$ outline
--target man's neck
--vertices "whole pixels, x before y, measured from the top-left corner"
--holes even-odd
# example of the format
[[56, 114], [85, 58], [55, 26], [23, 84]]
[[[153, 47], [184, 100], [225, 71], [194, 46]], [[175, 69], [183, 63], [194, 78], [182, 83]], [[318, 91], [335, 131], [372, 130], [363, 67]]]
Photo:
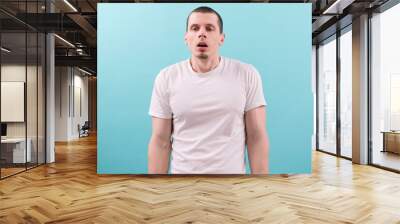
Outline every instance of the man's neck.
[[218, 54], [217, 56], [210, 58], [204, 59], [200, 59], [196, 57], [191, 57], [190, 62], [191, 65], [193, 70], [196, 72], [201, 73], [205, 73], [210, 71], [217, 67], [220, 61], [220, 57]]

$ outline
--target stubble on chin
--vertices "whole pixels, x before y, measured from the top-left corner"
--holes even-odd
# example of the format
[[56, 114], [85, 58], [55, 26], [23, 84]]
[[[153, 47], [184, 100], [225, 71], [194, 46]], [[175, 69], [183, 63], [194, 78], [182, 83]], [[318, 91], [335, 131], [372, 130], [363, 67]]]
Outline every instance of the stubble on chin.
[[197, 56], [197, 58], [203, 60], [208, 59], [208, 55], [205, 54], [201, 54]]

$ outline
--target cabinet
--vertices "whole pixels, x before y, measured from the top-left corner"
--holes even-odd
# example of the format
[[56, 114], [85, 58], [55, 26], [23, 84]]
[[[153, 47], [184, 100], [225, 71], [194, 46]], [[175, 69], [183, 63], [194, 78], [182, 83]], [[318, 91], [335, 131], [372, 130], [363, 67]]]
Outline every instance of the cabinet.
[[6, 139], [2, 139], [1, 142], [1, 151], [2, 149], [1, 155], [1, 159], [5, 161], [5, 163], [10, 164], [10, 163], [17, 164], [28, 162], [31, 162], [32, 155], [31, 152], [31, 148], [32, 142], [30, 138], [27, 139], [27, 148], [25, 151], [25, 138], [8, 138]]
[[383, 134], [383, 152], [390, 152], [400, 154], [400, 131], [391, 131], [389, 132], [382, 132]]

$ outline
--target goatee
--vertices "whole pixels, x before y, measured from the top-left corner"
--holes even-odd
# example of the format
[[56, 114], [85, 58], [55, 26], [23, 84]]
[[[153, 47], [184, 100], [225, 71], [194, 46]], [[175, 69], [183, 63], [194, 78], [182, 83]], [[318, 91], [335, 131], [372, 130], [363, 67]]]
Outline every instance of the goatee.
[[208, 59], [208, 55], [204, 54], [201, 54], [197, 56], [199, 59], [203, 60]]

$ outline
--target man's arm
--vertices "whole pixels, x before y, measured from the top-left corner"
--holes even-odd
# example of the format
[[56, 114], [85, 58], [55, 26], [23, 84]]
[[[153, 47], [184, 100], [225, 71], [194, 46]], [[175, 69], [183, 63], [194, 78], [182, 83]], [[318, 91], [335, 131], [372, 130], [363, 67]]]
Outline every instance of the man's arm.
[[165, 119], [154, 117], [152, 117], [152, 135], [148, 147], [148, 174], [166, 174], [168, 173], [170, 157], [171, 149], [171, 141], [172, 123], [172, 119]]
[[266, 113], [265, 106], [261, 106], [246, 112], [245, 115], [246, 139], [249, 159], [251, 171], [252, 174], [268, 174], [269, 172], [268, 168], [269, 150], [269, 142], [265, 125], [266, 117]]

